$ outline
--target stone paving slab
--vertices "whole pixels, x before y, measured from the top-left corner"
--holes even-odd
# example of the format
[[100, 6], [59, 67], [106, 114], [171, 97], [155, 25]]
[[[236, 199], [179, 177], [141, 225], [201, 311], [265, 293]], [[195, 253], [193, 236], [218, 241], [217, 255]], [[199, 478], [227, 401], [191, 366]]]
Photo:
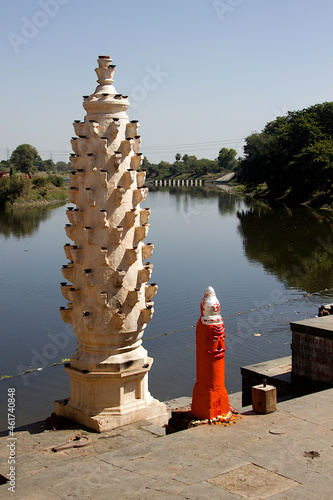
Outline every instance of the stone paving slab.
[[[95, 433], [71, 424], [66, 428], [57, 431], [47, 430], [43, 423], [37, 423], [17, 430], [17, 472], [16, 493], [8, 492], [6, 484], [0, 486], [0, 498], [11, 498], [29, 500], [80, 499], [143, 500], [184, 499], [193, 500], [205, 498], [224, 499], [298, 499], [307, 500], [332, 498], [333, 484], [332, 472], [333, 456], [333, 389], [279, 403], [277, 411], [267, 415], [256, 414], [249, 408], [242, 408], [242, 419], [238, 418], [237, 423], [227, 427], [220, 425], [204, 425], [166, 436], [165, 430], [145, 420], [101, 434]], [[51, 448], [74, 436], [79, 432], [90, 437], [91, 444], [83, 448], [69, 449], [54, 453]], [[0, 474], [6, 476], [8, 469], [6, 450], [8, 436], [4, 433], [0, 438]], [[231, 404], [240, 409], [240, 394], [230, 396]], [[181, 398], [181, 406], [188, 406], [190, 398]], [[169, 407], [177, 407], [177, 400], [173, 400]]]
[[[291, 399], [280, 406], [287, 412], [294, 416], [312, 423], [316, 425], [320, 425], [332, 430], [332, 416], [329, 412], [325, 411], [326, 406], [332, 409], [333, 401], [333, 390], [327, 390], [305, 396], [301, 398]], [[304, 407], [306, 407], [306, 415], [304, 415]]]
[[200, 500], [206, 500], [210, 499], [219, 500], [235, 500], [240, 498], [224, 490], [205, 481], [200, 483], [193, 484], [183, 489], [179, 498], [183, 499]]
[[234, 469], [229, 472], [212, 477], [208, 482], [239, 497], [249, 500], [259, 500], [264, 499], [277, 493], [284, 492], [299, 485], [294, 481], [272, 472], [262, 467], [250, 463]]

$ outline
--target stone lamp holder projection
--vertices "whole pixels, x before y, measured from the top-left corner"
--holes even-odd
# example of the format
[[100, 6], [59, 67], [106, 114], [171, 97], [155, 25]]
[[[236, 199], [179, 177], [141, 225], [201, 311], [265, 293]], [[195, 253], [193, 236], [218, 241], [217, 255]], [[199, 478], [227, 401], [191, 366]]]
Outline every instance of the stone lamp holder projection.
[[150, 209], [139, 207], [147, 195], [148, 189], [145, 185], [145, 171], [141, 169], [142, 157], [139, 151], [141, 141], [138, 132], [139, 124], [137, 120], [129, 121], [126, 111], [130, 105], [126, 96], [117, 93], [113, 85], [114, 66], [109, 56], [99, 56], [97, 69], [98, 85], [93, 95], [83, 97], [83, 106], [86, 111], [85, 121], [74, 121], [75, 136], [71, 140], [73, 151], [70, 158], [72, 168], [69, 200], [75, 207], [68, 207], [67, 214], [69, 222], [65, 228], [67, 236], [73, 242], [64, 246], [66, 256], [69, 261], [61, 270], [66, 282], [61, 283], [61, 290], [68, 304], [60, 309], [63, 321], [72, 324], [79, 345], [64, 368], [70, 378], [70, 398], [55, 402], [55, 413], [100, 432], [143, 419], [152, 419], [157, 423], [164, 424], [167, 420], [166, 406], [152, 397], [148, 390], [148, 372], [152, 364], [152, 358], [148, 357], [141, 340], [146, 326], [153, 314], [153, 298], [157, 290], [157, 285], [149, 282], [153, 266], [147, 260], [152, 254], [153, 244], [144, 242], [149, 229]]

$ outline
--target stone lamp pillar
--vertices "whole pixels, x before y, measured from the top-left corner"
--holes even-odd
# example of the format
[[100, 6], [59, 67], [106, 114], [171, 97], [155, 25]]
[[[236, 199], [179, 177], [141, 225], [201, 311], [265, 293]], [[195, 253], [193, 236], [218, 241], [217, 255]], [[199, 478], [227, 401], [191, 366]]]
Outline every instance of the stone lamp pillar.
[[167, 421], [166, 406], [152, 397], [148, 390], [148, 372], [153, 362], [142, 345], [142, 337], [146, 326], [153, 314], [153, 298], [157, 290], [156, 284], [149, 284], [153, 265], [146, 261], [152, 254], [153, 244], [142, 242], [148, 234], [150, 209], [140, 207], [140, 203], [145, 200], [148, 190], [144, 185], [146, 173], [140, 169], [142, 161], [138, 131], [139, 123], [135, 120], [129, 121], [126, 111], [129, 106], [128, 97], [117, 93], [113, 85], [114, 66], [109, 56], [99, 56], [97, 72], [99, 85], [91, 96], [84, 96], [83, 106], [87, 113], [83, 122], [74, 121], [75, 136], [71, 141], [74, 153], [70, 157], [73, 168], [69, 198], [76, 207], [67, 209], [68, 223], [65, 231], [72, 242], [64, 247], [69, 263], [63, 266], [62, 273], [66, 281], [61, 284], [62, 293], [68, 301], [67, 306], [60, 308], [62, 319], [72, 325], [78, 340], [78, 346], [65, 368], [70, 378], [70, 398], [55, 402], [55, 413], [76, 421], [99, 432], [142, 419], [152, 419], [162, 425]]

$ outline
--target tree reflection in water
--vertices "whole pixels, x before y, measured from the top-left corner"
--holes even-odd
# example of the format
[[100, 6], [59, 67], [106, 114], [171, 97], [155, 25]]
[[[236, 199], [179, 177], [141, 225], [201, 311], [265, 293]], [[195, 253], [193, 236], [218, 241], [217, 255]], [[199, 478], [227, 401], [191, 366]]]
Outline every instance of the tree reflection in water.
[[[175, 197], [177, 210], [179, 211], [181, 206], [189, 209], [189, 201], [194, 200], [217, 199], [219, 212], [222, 215], [235, 213], [236, 210], [242, 202], [242, 199], [237, 196], [233, 195], [227, 190], [224, 189], [223, 186], [206, 184], [201, 186], [149, 186], [149, 191], [154, 192], [159, 191], [168, 193], [171, 196]], [[182, 200], [183, 205], [180, 204]]]
[[48, 219], [51, 214], [51, 210], [64, 204], [60, 203], [58, 204], [53, 204], [50, 206], [40, 207], [34, 207], [15, 209], [0, 210], [0, 234], [3, 234], [7, 238], [13, 236], [18, 239], [31, 235], [38, 230], [40, 223]]
[[261, 263], [266, 271], [273, 274], [290, 288], [297, 288], [309, 292], [321, 290], [332, 287], [333, 271], [333, 214], [325, 210], [314, 210], [307, 207], [288, 208], [283, 206], [272, 207], [264, 204], [257, 203], [246, 210], [239, 211], [237, 215], [240, 222], [238, 228], [243, 240], [243, 244], [246, 256], [250, 261]]

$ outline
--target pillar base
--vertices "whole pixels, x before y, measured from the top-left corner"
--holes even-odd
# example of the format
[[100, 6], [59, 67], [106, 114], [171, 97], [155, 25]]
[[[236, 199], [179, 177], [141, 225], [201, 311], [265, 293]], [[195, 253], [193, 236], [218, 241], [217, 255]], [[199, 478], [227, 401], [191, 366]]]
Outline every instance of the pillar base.
[[107, 409], [96, 415], [90, 415], [74, 408], [69, 405], [69, 397], [65, 399], [54, 402], [54, 410], [57, 415], [67, 418], [98, 432], [102, 432], [111, 430], [115, 428], [136, 422], [140, 420], [146, 420], [161, 426], [166, 425], [168, 421], [169, 415], [167, 414], [166, 405], [153, 398], [150, 403], [143, 407], [132, 408], [122, 412], [120, 408], [116, 409]]
[[152, 420], [155, 424], [163, 425], [167, 423], [168, 417], [165, 404], [153, 399], [148, 390], [148, 371], [152, 362], [152, 358], [145, 358], [139, 366], [123, 368], [113, 372], [105, 371], [83, 371], [75, 369], [69, 366], [65, 366], [65, 370], [70, 377], [71, 397], [54, 402], [54, 410], [56, 414], [77, 422], [98, 432], [106, 431], [141, 420]]

